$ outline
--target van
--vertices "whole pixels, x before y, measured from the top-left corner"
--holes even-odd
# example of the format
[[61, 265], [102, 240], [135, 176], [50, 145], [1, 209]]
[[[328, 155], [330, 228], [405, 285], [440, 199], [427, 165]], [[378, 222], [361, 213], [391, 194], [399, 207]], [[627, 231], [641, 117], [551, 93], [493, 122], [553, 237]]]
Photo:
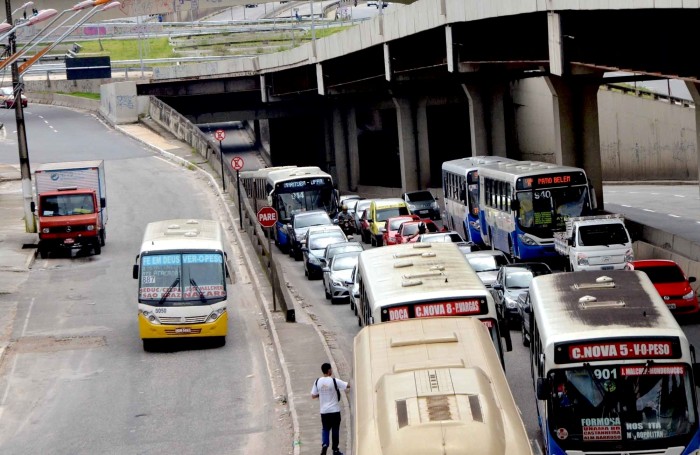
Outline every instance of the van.
[[376, 199], [371, 202], [368, 209], [367, 218], [370, 228], [371, 246], [383, 246], [383, 234], [382, 229], [385, 225], [385, 223], [388, 218], [404, 215], [409, 215], [409, 210], [405, 201], [400, 198], [386, 198], [382, 199]]

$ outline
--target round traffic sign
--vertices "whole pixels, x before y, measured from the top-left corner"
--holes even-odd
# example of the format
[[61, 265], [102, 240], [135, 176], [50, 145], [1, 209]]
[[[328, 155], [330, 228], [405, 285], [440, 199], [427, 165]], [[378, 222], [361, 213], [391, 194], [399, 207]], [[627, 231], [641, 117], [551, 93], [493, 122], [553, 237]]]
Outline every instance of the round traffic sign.
[[257, 211], [257, 216], [258, 220], [261, 226], [267, 228], [273, 227], [277, 221], [278, 215], [277, 217], [277, 212], [274, 208], [267, 206], [269, 207], [263, 207]]
[[242, 169], [244, 165], [244, 161], [242, 157], [237, 156], [232, 158], [231, 163], [232, 168], [237, 171]]
[[216, 140], [219, 141], [223, 141], [225, 137], [225, 131], [222, 129], [217, 129], [214, 135]]

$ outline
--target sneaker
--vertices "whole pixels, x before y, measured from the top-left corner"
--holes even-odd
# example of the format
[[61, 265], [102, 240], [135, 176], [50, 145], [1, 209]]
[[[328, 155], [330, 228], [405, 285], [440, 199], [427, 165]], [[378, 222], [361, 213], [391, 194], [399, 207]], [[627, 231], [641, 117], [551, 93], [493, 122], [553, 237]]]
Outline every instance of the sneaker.
[[327, 445], [323, 445], [322, 448], [321, 455], [326, 455], [328, 448], [328, 446]]
[[345, 455], [342, 452], [338, 451], [334, 451], [333, 454], [334, 455]]

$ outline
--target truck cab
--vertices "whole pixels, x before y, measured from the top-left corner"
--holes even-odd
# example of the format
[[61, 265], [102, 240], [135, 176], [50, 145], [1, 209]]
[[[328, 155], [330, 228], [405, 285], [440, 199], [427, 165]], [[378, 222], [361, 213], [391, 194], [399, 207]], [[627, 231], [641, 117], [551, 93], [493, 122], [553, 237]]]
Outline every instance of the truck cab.
[[554, 233], [555, 250], [568, 258], [568, 269], [572, 271], [599, 270], [620, 270], [624, 268], [626, 263], [634, 259], [631, 237], [624, 224], [624, 218], [616, 214], [568, 218], [566, 231]]

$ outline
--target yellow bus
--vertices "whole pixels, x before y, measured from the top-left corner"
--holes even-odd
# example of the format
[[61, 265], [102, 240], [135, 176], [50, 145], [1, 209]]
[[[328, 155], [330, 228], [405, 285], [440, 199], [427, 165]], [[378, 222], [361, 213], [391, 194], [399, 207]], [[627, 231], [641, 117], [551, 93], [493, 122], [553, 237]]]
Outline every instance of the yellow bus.
[[145, 351], [152, 350], [157, 340], [187, 337], [213, 337], [219, 347], [225, 345], [228, 319], [227, 308], [227, 284], [230, 280], [227, 264], [223, 229], [218, 221], [198, 219], [172, 219], [153, 222], [146, 226], [141, 248], [133, 268], [133, 278], [138, 280], [138, 316], [140, 337]]
[[503, 362], [503, 347], [500, 337], [504, 337], [507, 351], [512, 350], [509, 329], [502, 330], [493, 298], [458, 247], [450, 242], [445, 243], [421, 242], [403, 244], [362, 251], [358, 258], [359, 303], [356, 309], [360, 326], [405, 319], [446, 316], [473, 316], [479, 318], [488, 328], [499, 356]]
[[477, 319], [468, 317], [403, 320], [364, 327], [354, 338], [353, 453], [357, 455], [450, 455], [533, 455], [525, 427], [488, 332]]

